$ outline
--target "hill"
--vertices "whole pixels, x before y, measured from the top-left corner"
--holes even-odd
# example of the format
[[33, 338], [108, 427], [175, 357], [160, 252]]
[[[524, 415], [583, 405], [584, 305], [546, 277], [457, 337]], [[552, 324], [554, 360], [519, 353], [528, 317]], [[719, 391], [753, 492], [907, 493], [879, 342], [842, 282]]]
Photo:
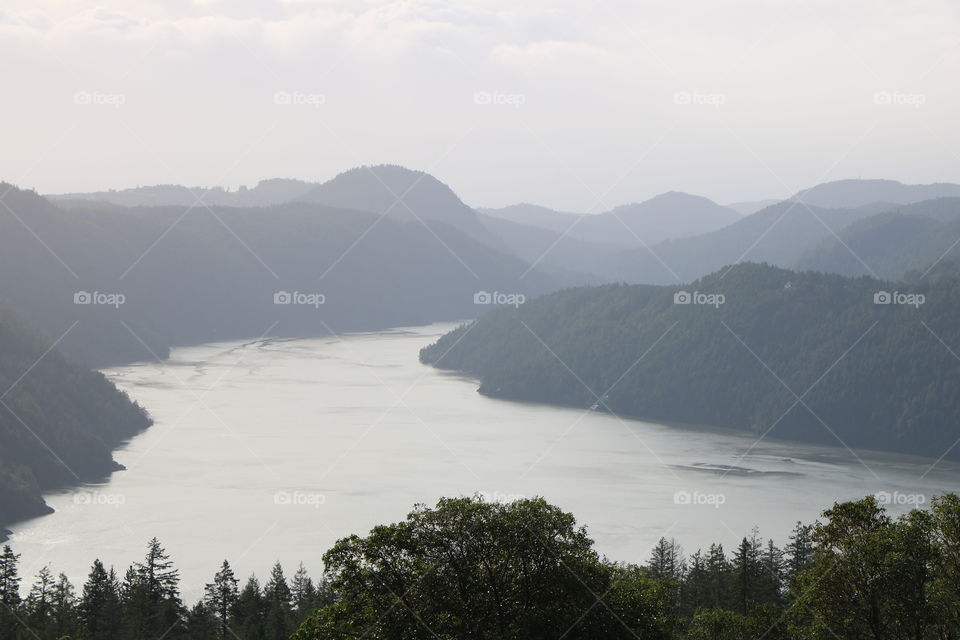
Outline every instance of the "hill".
[[[436, 220], [427, 226], [361, 211], [338, 209], [318, 204], [294, 203], [270, 207], [120, 207], [97, 204], [61, 208], [32, 192], [10, 188], [2, 199], [15, 215], [0, 216], [0, 302], [16, 310], [46, 338], [54, 341], [76, 320], [82, 320], [60, 344], [64, 351], [90, 364], [99, 365], [163, 357], [171, 345], [264, 335], [318, 335], [333, 331], [366, 330], [472, 317], [485, 307], [474, 304], [475, 292], [496, 291], [533, 295], [557, 288], [559, 283], [506, 252], [500, 252], [455, 227]], [[122, 294], [123, 304], [75, 304], [76, 293]], [[274, 295], [283, 293], [322, 296], [322, 304], [275, 304]]]
[[894, 204], [907, 204], [945, 197], [960, 197], [960, 185], [949, 183], [937, 183], [922, 185], [907, 185], [895, 180], [866, 179], [848, 179], [823, 183], [797, 193], [790, 199], [801, 201], [814, 206], [830, 208], [852, 208], [879, 202]]
[[[849, 279], [834, 275], [797, 273], [764, 265], [745, 264], [692, 283], [685, 290], [726, 296], [723, 305], [675, 304], [676, 287], [612, 285], [564, 290], [532, 301], [518, 309], [498, 309], [449, 334], [421, 352], [422, 362], [479, 377], [481, 393], [504, 398], [608, 409], [619, 414], [666, 422], [698, 423], [797, 440], [927, 455], [957, 458], [955, 417], [960, 409], [960, 363], [944, 345], [960, 345], [960, 331], [955, 320], [960, 310], [960, 280], [953, 278], [914, 288], [865, 278]], [[926, 296], [919, 308], [901, 304], [873, 304], [876, 292], [897, 290]]]
[[885, 210], [887, 205], [875, 204], [853, 209], [826, 209], [798, 202], [785, 201], [766, 208], [750, 216], [739, 218], [737, 222], [710, 233], [661, 243], [648, 248], [634, 249], [617, 255], [619, 281], [658, 284], [677, 283], [697, 279], [728, 265], [744, 261], [763, 262], [784, 267], [792, 267], [803, 254], [856, 221]]
[[960, 198], [941, 198], [910, 205], [898, 206], [892, 211], [872, 216], [854, 223], [839, 232], [838, 237], [829, 237], [801, 257], [796, 264], [798, 268], [838, 273], [851, 276], [868, 274], [867, 266], [882, 278], [901, 279], [909, 271], [925, 272], [930, 266], [940, 261], [957, 259], [960, 255], [957, 245], [960, 238]]
[[6, 313], [0, 312], [0, 464], [0, 525], [50, 512], [40, 493], [67, 484], [97, 480], [120, 468], [111, 456], [111, 449], [147, 427], [150, 422], [144, 411], [113, 386], [102, 374], [88, 370], [73, 362], [32, 335]]
[[482, 210], [485, 214], [519, 223], [551, 230], [582, 241], [617, 246], [621, 248], [633, 248], [651, 245], [670, 239], [703, 234], [722, 228], [741, 219], [738, 213], [703, 197], [672, 191], [639, 203], [626, 204], [602, 213], [592, 214], [576, 214], [560, 212], [530, 204], [521, 204], [499, 209]]

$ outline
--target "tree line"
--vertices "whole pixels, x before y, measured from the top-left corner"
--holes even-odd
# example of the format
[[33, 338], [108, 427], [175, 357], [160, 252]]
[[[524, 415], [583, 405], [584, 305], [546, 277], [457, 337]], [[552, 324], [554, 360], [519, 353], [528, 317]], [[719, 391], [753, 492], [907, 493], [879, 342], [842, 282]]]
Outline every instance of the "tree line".
[[6, 640], [157, 640], [162, 639], [305, 640], [534, 639], [769, 640], [947, 640], [960, 637], [960, 495], [946, 494], [933, 499], [930, 507], [893, 518], [874, 497], [832, 505], [814, 524], [798, 523], [782, 547], [752, 531], [728, 552], [719, 542], [686, 556], [677, 540], [660, 539], [645, 564], [614, 562], [598, 555], [585, 529], [569, 514], [539, 498], [503, 503], [468, 497], [441, 499], [434, 508], [418, 504], [405, 520], [341, 539], [324, 554], [325, 576], [316, 584], [301, 566], [289, 581], [278, 562], [262, 586], [253, 576], [242, 586], [225, 560], [197, 602], [187, 607], [179, 592], [179, 575], [159, 541], [151, 540], [143, 561], [134, 563], [121, 578], [97, 559], [79, 592], [62, 573], [58, 578], [45, 566], [22, 598], [17, 554], [7, 545], [0, 556], [0, 636]]
[[285, 640], [311, 612], [331, 601], [332, 596], [326, 584], [314, 582], [301, 564], [291, 578], [287, 578], [280, 563], [274, 565], [266, 582], [262, 584], [252, 575], [242, 586], [226, 559], [205, 588], [203, 597], [191, 606], [184, 603], [180, 591], [179, 573], [159, 540], [153, 539], [148, 544], [144, 559], [130, 566], [122, 577], [96, 559], [84, 584], [78, 591], [63, 572], [56, 577], [49, 567], [41, 568], [32, 585], [22, 594], [17, 555], [9, 545], [4, 547], [0, 559], [0, 636], [5, 640], [160, 640]]

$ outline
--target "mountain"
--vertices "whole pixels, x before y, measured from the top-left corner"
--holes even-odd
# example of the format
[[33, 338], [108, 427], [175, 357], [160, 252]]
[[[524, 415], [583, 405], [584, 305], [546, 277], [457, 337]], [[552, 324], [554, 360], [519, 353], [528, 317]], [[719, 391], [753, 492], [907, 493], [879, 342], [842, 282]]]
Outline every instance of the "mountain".
[[751, 215], [759, 211], [775, 204], [781, 201], [780, 199], [765, 199], [763, 200], [739, 202], [725, 205], [727, 208], [731, 209], [744, 216]]
[[0, 312], [0, 386], [4, 391], [0, 400], [0, 525], [50, 512], [40, 493], [65, 485], [97, 480], [120, 468], [111, 455], [111, 449], [148, 426], [150, 422], [145, 412], [114, 387], [102, 374], [84, 369], [35, 337], [6, 312]]
[[791, 268], [803, 254], [854, 222], [884, 210], [887, 205], [875, 204], [852, 209], [826, 209], [794, 201], [785, 201], [771, 206], [721, 229], [709, 233], [662, 243], [650, 247], [621, 252], [617, 257], [617, 281], [656, 284], [677, 283], [697, 279], [724, 266], [744, 261], [763, 262]]
[[457, 226], [469, 221], [475, 221], [476, 212], [462, 201], [451, 188], [430, 174], [395, 165], [378, 165], [354, 168], [342, 173], [302, 195], [297, 200], [322, 204], [335, 208], [365, 211], [404, 220], [440, 221]]
[[852, 276], [867, 274], [872, 271], [882, 278], [902, 279], [908, 271], [925, 271], [937, 261], [960, 259], [960, 198], [941, 198], [900, 207], [888, 212], [872, 216], [852, 224], [840, 232], [837, 237], [830, 237], [800, 258], [796, 264], [798, 268], [837, 273]]
[[[0, 302], [17, 311], [48, 340], [55, 340], [75, 321], [81, 321], [60, 343], [65, 352], [93, 366], [164, 357], [171, 346], [264, 335], [318, 335], [333, 331], [367, 330], [473, 317], [485, 307], [474, 304], [474, 294], [486, 290], [531, 295], [555, 289], [563, 284], [506, 252], [500, 252], [459, 229], [439, 221], [425, 224], [317, 204], [293, 203], [269, 207], [122, 207], [92, 203], [63, 209], [32, 192], [1, 185], [3, 201], [14, 214], [0, 217]], [[275, 304], [274, 294], [300, 295], [288, 304]]]
[[618, 246], [602, 243], [585, 241], [563, 233], [539, 227], [522, 224], [480, 213], [479, 218], [481, 223], [510, 253], [531, 264], [536, 265], [537, 269], [558, 279], [566, 285], [587, 284], [598, 284], [616, 279], [616, 261], [614, 257], [622, 250]]
[[521, 203], [501, 208], [483, 208], [477, 210], [482, 214], [520, 224], [549, 230], [562, 233], [567, 231], [583, 215], [593, 215], [563, 212], [528, 203]]
[[279, 204], [297, 199], [313, 188], [314, 183], [297, 180], [276, 178], [260, 181], [253, 189], [242, 185], [237, 191], [229, 191], [221, 187], [187, 187], [180, 185], [157, 185], [118, 190], [83, 193], [74, 193], [47, 195], [51, 200], [67, 202], [76, 201], [86, 202], [93, 201], [125, 206], [201, 206], [198, 200], [209, 206], [267, 206]]
[[555, 211], [534, 205], [522, 204], [495, 210], [483, 210], [489, 215], [532, 226], [539, 226], [584, 241], [618, 246], [622, 248], [633, 248], [651, 245], [670, 239], [702, 234], [718, 229], [738, 221], [741, 217], [738, 213], [703, 197], [673, 191], [661, 194], [643, 202], [623, 205], [606, 212], [595, 214], [574, 214]]
[[[563, 290], [531, 301], [517, 309], [499, 308], [448, 334], [421, 352], [422, 362], [480, 378], [480, 393], [502, 398], [596, 408], [662, 422], [705, 424], [788, 439], [934, 456], [959, 457], [955, 416], [960, 412], [960, 363], [942, 343], [960, 346], [960, 278], [915, 287], [865, 278], [849, 279], [836, 275], [798, 273], [765, 265], [745, 264], [734, 267], [726, 276], [716, 273], [683, 287], [695, 302], [676, 305], [677, 287], [610, 285]], [[917, 301], [907, 294], [925, 295], [924, 304], [874, 304], [878, 291], [899, 291], [899, 302]]]
[[960, 185], [948, 183], [937, 183], [922, 185], [909, 185], [893, 180], [867, 179], [848, 179], [823, 183], [797, 193], [790, 199], [801, 201], [814, 206], [830, 208], [851, 208], [878, 202], [894, 204], [907, 204], [945, 197], [960, 197]]

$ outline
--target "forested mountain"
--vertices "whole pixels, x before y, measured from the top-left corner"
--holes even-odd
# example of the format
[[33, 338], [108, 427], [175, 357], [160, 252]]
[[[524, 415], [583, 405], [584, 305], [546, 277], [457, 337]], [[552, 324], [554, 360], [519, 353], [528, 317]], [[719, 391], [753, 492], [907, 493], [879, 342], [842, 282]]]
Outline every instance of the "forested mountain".
[[[701, 296], [702, 303], [674, 304], [678, 287], [612, 285], [571, 289], [536, 299], [517, 309], [497, 309], [447, 335], [420, 353], [423, 362], [479, 377], [481, 393], [504, 398], [596, 408], [658, 421], [706, 424], [797, 440], [928, 455], [957, 457], [955, 416], [960, 412], [960, 363], [949, 349], [960, 347], [960, 279], [950, 278], [912, 288], [866, 278], [853, 279], [813, 273], [797, 273], [765, 265], [743, 264], [683, 286], [688, 293], [723, 294], [722, 304]], [[898, 291], [925, 295], [921, 305], [896, 304], [917, 299], [898, 297], [893, 304], [875, 304], [875, 293]]]
[[[429, 228], [417, 221], [406, 222], [372, 213], [304, 203], [258, 208], [212, 207], [121, 207], [93, 205], [60, 209], [31, 191], [8, 189], [2, 199], [11, 210], [0, 217], [0, 301], [21, 314], [52, 342], [75, 321], [81, 321], [61, 342], [62, 349], [92, 364], [163, 357], [170, 345], [264, 335], [317, 335], [332, 330], [364, 330], [471, 317], [483, 308], [474, 304], [474, 294], [481, 291], [541, 294], [560, 285], [522, 260], [500, 251], [445, 223], [434, 221]], [[123, 295], [123, 304], [74, 304], [77, 292]], [[275, 293], [304, 294], [275, 304]]]
[[937, 183], [922, 185], [908, 185], [895, 180], [867, 179], [849, 179], [823, 183], [797, 193], [790, 199], [801, 201], [810, 205], [827, 208], [854, 208], [873, 203], [906, 204], [947, 197], [960, 197], [960, 185], [949, 183]]
[[125, 206], [192, 206], [200, 200], [208, 206], [266, 206], [284, 203], [297, 199], [313, 188], [316, 184], [298, 180], [274, 178], [260, 181], [255, 187], [250, 188], [243, 186], [233, 192], [220, 187], [188, 187], [180, 185], [153, 185], [126, 189], [84, 193], [72, 193], [48, 195], [51, 200], [67, 202], [76, 201], [93, 201]]
[[941, 198], [905, 206], [855, 222], [838, 233], [838, 237], [827, 237], [820, 245], [803, 256], [797, 263], [797, 267], [854, 276], [869, 273], [868, 267], [881, 278], [900, 279], [909, 271], [925, 271], [936, 262], [944, 260], [956, 260], [960, 253], [960, 198]]
[[4, 312], [0, 312], [0, 526], [49, 511], [41, 496], [41, 491], [68, 484], [99, 479], [118, 468], [111, 455], [112, 448], [148, 426], [149, 420], [144, 411], [113, 386], [101, 373], [90, 371], [66, 358], [56, 349], [51, 349]]

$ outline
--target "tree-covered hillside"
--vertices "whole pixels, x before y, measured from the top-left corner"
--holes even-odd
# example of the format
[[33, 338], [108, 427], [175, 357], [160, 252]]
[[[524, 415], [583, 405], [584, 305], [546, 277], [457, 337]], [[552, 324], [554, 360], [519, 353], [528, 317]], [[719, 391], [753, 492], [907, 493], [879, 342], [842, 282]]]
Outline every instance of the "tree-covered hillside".
[[[336, 209], [320, 204], [297, 203], [273, 207], [120, 207], [97, 204], [60, 208], [35, 193], [0, 185], [4, 215], [0, 215], [0, 305], [13, 309], [52, 342], [77, 320], [81, 323], [60, 343], [64, 352], [94, 366], [164, 357], [171, 345], [271, 335], [321, 335], [331, 331], [371, 330], [474, 317], [482, 308], [474, 304], [474, 293], [481, 291], [523, 292], [527, 296], [556, 289], [556, 280], [530, 268], [528, 262], [499, 251], [441, 220], [431, 220], [429, 228], [418, 221], [405, 222], [370, 212]], [[123, 294], [123, 304], [74, 304], [76, 292]], [[322, 304], [275, 304], [276, 292], [323, 295]]]
[[98, 479], [119, 467], [111, 455], [111, 448], [150, 425], [149, 420], [142, 408], [132, 402], [100, 373], [88, 370], [70, 361], [55, 349], [51, 349], [4, 314], [0, 314], [0, 525], [48, 512], [40, 491], [66, 484]]
[[[421, 352], [422, 362], [478, 376], [482, 393], [505, 398], [589, 407], [658, 421], [706, 424], [797, 440], [956, 458], [960, 405], [960, 339], [960, 279], [950, 278], [915, 286], [813, 273], [797, 273], [765, 265], [743, 264], [711, 275], [682, 288], [695, 297], [693, 304], [674, 304], [678, 287], [612, 285], [571, 289], [533, 300], [518, 308], [497, 308], [474, 323], [455, 330]], [[722, 294], [722, 305], [696, 304], [709, 301], [703, 294]], [[875, 304], [875, 294], [889, 292], [892, 304]], [[917, 307], [905, 303], [910, 293], [925, 296]]]

